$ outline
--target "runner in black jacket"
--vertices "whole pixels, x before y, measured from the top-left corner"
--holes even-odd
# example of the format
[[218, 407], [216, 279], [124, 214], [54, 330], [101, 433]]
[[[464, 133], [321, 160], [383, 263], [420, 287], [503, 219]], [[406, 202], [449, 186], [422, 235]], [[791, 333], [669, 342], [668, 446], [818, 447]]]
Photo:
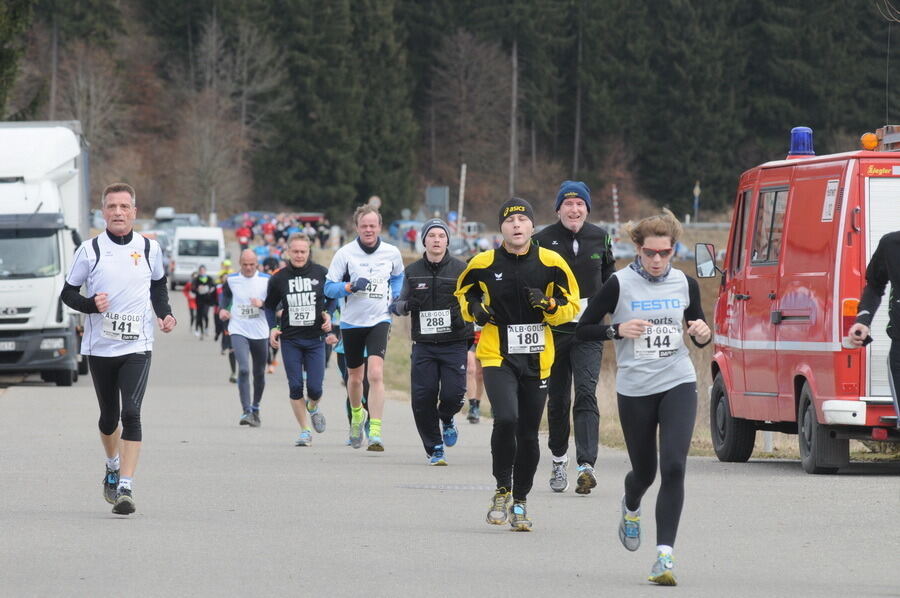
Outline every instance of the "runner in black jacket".
[[[312, 241], [305, 235], [295, 232], [288, 240], [288, 264], [270, 277], [265, 306], [270, 328], [270, 343], [273, 348], [281, 347], [285, 370], [288, 380], [291, 405], [301, 430], [295, 446], [310, 446], [312, 438], [307, 416], [311, 418], [313, 427], [319, 434], [325, 430], [325, 418], [318, 410], [318, 402], [322, 396], [325, 365], [325, 336], [331, 334], [331, 321], [327, 311], [331, 306], [331, 301], [323, 294], [327, 268], [311, 261]], [[304, 402], [303, 375], [306, 371], [306, 388], [308, 400]], [[281, 308], [282, 312], [280, 323], [275, 321], [274, 313]]]
[[560, 221], [535, 234], [534, 239], [539, 245], [557, 252], [563, 257], [576, 277], [581, 297], [579, 314], [571, 322], [551, 327], [556, 353], [549, 381], [547, 412], [549, 428], [548, 444], [553, 457], [550, 487], [555, 492], [564, 492], [568, 487], [567, 469], [570, 426], [571, 391], [574, 377], [575, 395], [573, 413], [578, 474], [575, 492], [588, 495], [597, 483], [593, 468], [596, 461], [599, 438], [599, 413], [596, 396], [603, 346], [601, 341], [576, 339], [575, 327], [588, 302], [615, 270], [615, 262], [612, 256], [610, 238], [605, 230], [586, 221], [591, 208], [590, 190], [584, 182], [567, 180], [562, 183], [556, 198], [556, 210]]
[[888, 360], [888, 369], [890, 386], [897, 416], [897, 427], [900, 428], [900, 405], [898, 401], [897, 384], [900, 379], [900, 300], [897, 295], [900, 284], [900, 230], [883, 235], [866, 269], [866, 285], [863, 291], [856, 322], [850, 329], [849, 336], [853, 345], [860, 346], [872, 342], [870, 331], [872, 320], [879, 305], [887, 284], [891, 283], [891, 292], [889, 297], [887, 335], [892, 340]]
[[[431, 465], [447, 465], [444, 448], [455, 446], [459, 432], [453, 418], [460, 410], [464, 402], [466, 387], [466, 369], [469, 339], [474, 334], [472, 324], [463, 320], [459, 303], [454, 294], [459, 276], [465, 269], [465, 263], [448, 255], [449, 229], [441, 219], [431, 219], [423, 225], [420, 236], [426, 249], [423, 257], [405, 268], [405, 280], [400, 296], [391, 304], [391, 312], [401, 317], [410, 313], [413, 343], [411, 362], [411, 404], [417, 427]], [[439, 426], [439, 420], [443, 427], [443, 435]]]

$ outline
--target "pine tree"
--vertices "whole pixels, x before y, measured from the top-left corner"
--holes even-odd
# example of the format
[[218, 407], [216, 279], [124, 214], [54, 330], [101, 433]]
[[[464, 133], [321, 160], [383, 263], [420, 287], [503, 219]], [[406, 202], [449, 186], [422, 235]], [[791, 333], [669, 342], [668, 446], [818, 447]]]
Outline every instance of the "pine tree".
[[6, 115], [5, 109], [7, 98], [15, 81], [18, 70], [18, 63], [22, 53], [21, 36], [29, 27], [32, 16], [32, 0], [6, 0], [0, 7], [0, 119]]
[[360, 143], [358, 161], [361, 171], [356, 188], [359, 201], [365, 201], [373, 194], [383, 199], [382, 210], [389, 215], [398, 214], [400, 209], [409, 205], [412, 199], [412, 175], [414, 164], [413, 148], [416, 136], [416, 127], [410, 103], [409, 76], [406, 61], [406, 53], [394, 15], [394, 2], [390, 0], [360, 0], [354, 3], [354, 45], [358, 58], [360, 72], [365, 74], [365, 97], [360, 125]]

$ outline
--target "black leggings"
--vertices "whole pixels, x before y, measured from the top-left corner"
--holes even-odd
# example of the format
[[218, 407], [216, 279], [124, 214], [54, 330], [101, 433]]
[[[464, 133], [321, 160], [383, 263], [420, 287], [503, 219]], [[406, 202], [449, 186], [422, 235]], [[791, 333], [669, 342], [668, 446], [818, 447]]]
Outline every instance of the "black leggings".
[[618, 407], [620, 420], [632, 469], [625, 477], [625, 490], [626, 506], [632, 510], [637, 510], [644, 494], [654, 481], [657, 467], [657, 428], [659, 432], [659, 466], [661, 477], [661, 484], [656, 503], [657, 545], [674, 546], [679, 521], [684, 499], [684, 482], [686, 463], [696, 416], [697, 404], [696, 382], [681, 384], [663, 392], [647, 396], [634, 397], [618, 394]]
[[135, 353], [114, 357], [89, 356], [90, 371], [100, 407], [99, 429], [103, 435], [112, 435], [117, 429], [121, 413], [122, 430], [121, 439], [131, 441], [142, 441], [142, 434], [140, 412], [150, 368], [151, 352]]
[[538, 431], [547, 395], [547, 380], [524, 376], [505, 360], [503, 365], [483, 368], [484, 387], [492, 408], [493, 420], [491, 447], [493, 463], [493, 473], [498, 488], [510, 489], [515, 500], [524, 501], [532, 488], [533, 480], [540, 458]]
[[209, 326], [209, 310], [213, 304], [199, 301], [197, 302], [196, 329], [202, 334], [206, 333]]

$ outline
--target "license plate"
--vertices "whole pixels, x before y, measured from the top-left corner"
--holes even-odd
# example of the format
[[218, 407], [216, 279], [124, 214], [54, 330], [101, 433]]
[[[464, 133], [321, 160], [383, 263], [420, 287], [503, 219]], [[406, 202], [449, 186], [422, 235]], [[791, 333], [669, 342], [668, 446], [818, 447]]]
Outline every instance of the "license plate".
[[16, 345], [15, 341], [2, 341], [0, 344], [0, 351], [16, 351]]

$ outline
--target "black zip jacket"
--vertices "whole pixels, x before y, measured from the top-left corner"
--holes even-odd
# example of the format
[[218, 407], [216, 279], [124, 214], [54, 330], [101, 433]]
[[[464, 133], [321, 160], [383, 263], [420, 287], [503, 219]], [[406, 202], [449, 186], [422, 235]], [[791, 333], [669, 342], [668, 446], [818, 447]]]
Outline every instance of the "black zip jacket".
[[[532, 236], [538, 245], [559, 253], [570, 267], [578, 283], [581, 298], [588, 299], [594, 296], [615, 271], [616, 267], [611, 248], [611, 240], [606, 230], [586, 221], [578, 233], [573, 233], [558, 222], [549, 226]], [[577, 256], [573, 250], [573, 243], [577, 239], [579, 246]]]
[[856, 321], [870, 327], [873, 318], [878, 308], [888, 282], [891, 282], [891, 294], [889, 298], [888, 311], [889, 321], [887, 327], [888, 336], [893, 340], [900, 340], [900, 300], [897, 295], [900, 288], [900, 230], [886, 234], [882, 237], [866, 269], [866, 285], [863, 290]]
[[[441, 261], [436, 263], [429, 261], [426, 255], [406, 267], [403, 287], [397, 303], [407, 301], [413, 303], [416, 307], [410, 310], [412, 340], [416, 342], [433, 343], [459, 342], [474, 337], [474, 324], [465, 321], [462, 316], [459, 302], [454, 294], [459, 276], [466, 268], [465, 263], [451, 256], [447, 251]], [[431, 334], [421, 334], [420, 311], [450, 309], [450, 331]]]
[[[329, 309], [331, 301], [324, 294], [325, 279], [328, 271], [324, 266], [308, 261], [302, 268], [296, 268], [290, 264], [274, 273], [269, 280], [266, 299], [264, 305], [268, 314], [282, 310], [280, 321], [283, 338], [320, 339], [327, 334], [320, 328], [324, 322], [322, 312]], [[300, 307], [315, 304], [315, 320], [313, 324], [306, 326], [290, 325], [291, 306]], [[275, 323], [273, 316], [269, 323], [271, 328]]]

